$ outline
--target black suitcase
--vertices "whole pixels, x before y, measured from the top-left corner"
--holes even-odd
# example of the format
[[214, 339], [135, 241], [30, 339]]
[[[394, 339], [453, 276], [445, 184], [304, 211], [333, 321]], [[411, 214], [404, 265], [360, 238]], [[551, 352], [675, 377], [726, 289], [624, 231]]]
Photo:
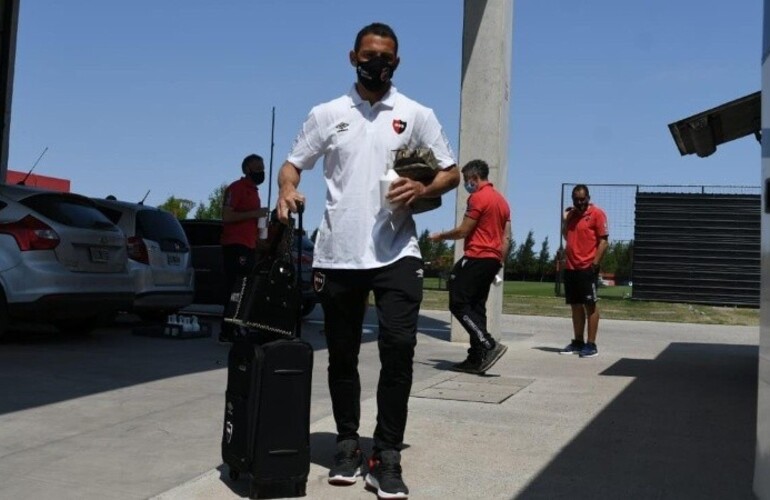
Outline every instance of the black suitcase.
[[236, 480], [241, 473], [249, 473], [251, 477], [250, 498], [257, 498], [261, 495], [304, 496], [310, 461], [309, 428], [313, 349], [309, 344], [298, 339], [280, 339], [262, 344], [242, 340], [235, 342], [229, 353], [226, 403], [221, 456], [230, 469], [230, 478]]
[[[237, 480], [242, 473], [249, 473], [251, 481], [249, 498], [304, 496], [310, 465], [309, 429], [313, 354], [312, 346], [301, 340], [300, 308], [296, 307], [296, 316], [288, 326], [285, 321], [275, 331], [255, 317], [259, 326], [246, 335], [237, 337], [228, 355], [228, 374], [222, 442], [222, 458], [229, 468], [230, 479]], [[284, 335], [287, 327], [293, 326], [293, 336]], [[300, 209], [298, 226], [301, 232], [302, 218]]]

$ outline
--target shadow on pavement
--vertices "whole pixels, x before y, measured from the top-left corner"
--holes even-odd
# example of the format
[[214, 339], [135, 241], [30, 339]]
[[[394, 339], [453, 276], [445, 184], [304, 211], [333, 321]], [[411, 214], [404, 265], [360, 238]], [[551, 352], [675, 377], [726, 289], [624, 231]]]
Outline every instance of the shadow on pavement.
[[[132, 335], [132, 327], [148, 324], [137, 321], [134, 316], [121, 317], [111, 326], [98, 329], [87, 335], [64, 335], [54, 328], [34, 327], [17, 329], [0, 344], [0, 414], [4, 414], [163, 379], [189, 374], [226, 368], [229, 344], [218, 344], [219, 318], [212, 316], [199, 316], [200, 321], [211, 325], [212, 337], [189, 339], [154, 338]], [[326, 349], [326, 338], [320, 334], [323, 316], [320, 306], [303, 322], [302, 338], [311, 344], [315, 350]], [[375, 327], [372, 335], [364, 335], [363, 342], [376, 341], [376, 312], [371, 307], [364, 322], [373, 322]], [[419, 322], [421, 328], [446, 328], [446, 323], [421, 316]]]
[[554, 498], [753, 498], [752, 485], [756, 421], [757, 346], [689, 343], [673, 343], [654, 360], [622, 359], [603, 372], [603, 376], [634, 377], [634, 381], [576, 436], [527, 487], [517, 498], [525, 499]]

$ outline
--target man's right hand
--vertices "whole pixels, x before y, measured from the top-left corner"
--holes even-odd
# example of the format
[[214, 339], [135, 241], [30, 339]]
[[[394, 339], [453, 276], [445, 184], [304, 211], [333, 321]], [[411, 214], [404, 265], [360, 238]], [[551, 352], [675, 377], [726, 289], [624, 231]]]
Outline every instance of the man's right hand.
[[568, 207], [564, 210], [563, 215], [563, 219], [564, 221], [568, 220], [571, 215], [574, 208], [575, 207]]
[[300, 177], [300, 170], [291, 163], [287, 161], [282, 166], [279, 172], [278, 178], [279, 192], [276, 208], [278, 218], [280, 222], [287, 224], [289, 219], [289, 213], [297, 213], [297, 203], [300, 202], [304, 203], [305, 197], [300, 193], [296, 189], [299, 183]]
[[286, 189], [280, 189], [277, 205], [277, 212], [279, 221], [285, 224], [288, 223], [290, 213], [294, 213], [298, 212], [297, 203], [305, 203], [305, 197], [295, 189], [291, 188]]

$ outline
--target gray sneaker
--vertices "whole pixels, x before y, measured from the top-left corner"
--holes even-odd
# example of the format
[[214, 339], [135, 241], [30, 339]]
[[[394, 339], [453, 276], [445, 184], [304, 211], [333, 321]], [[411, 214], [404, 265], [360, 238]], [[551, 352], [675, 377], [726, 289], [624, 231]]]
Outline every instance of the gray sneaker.
[[491, 349], [487, 350], [486, 349], [481, 352], [481, 363], [478, 369], [478, 374], [483, 374], [488, 370], [504, 355], [508, 347], [499, 342], [496, 342], [495, 346]]

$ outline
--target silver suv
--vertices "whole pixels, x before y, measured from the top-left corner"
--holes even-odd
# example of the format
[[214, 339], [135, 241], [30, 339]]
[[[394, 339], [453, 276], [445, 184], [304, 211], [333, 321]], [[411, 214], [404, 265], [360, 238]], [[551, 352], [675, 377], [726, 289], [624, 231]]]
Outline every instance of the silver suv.
[[165, 319], [167, 315], [192, 303], [194, 291], [194, 273], [188, 240], [178, 220], [170, 213], [161, 209], [137, 203], [104, 199], [92, 199], [105, 216], [119, 227], [127, 237], [129, 263], [128, 268], [133, 279], [135, 297], [131, 310], [145, 320], [155, 321]]
[[84, 333], [91, 330], [100, 320], [111, 320], [119, 310], [125, 310], [133, 301], [133, 288], [127, 272], [127, 256], [126, 239], [122, 232], [98, 210], [92, 201], [80, 195], [47, 191], [22, 186], [0, 185], [0, 336], [7, 332], [9, 323], [18, 320], [54, 324], [63, 330]]

